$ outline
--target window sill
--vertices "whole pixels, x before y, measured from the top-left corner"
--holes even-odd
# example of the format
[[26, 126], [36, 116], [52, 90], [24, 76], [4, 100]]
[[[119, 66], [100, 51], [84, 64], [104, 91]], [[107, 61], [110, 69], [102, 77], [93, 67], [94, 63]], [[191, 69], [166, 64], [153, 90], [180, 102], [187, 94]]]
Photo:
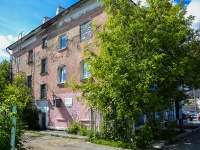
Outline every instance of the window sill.
[[40, 75], [43, 76], [48, 75], [48, 72], [41, 72]]
[[59, 49], [58, 52], [62, 52], [68, 49], [67, 48], [66, 46], [65, 48]]
[[28, 61], [27, 64], [32, 64], [34, 62], [32, 61]]
[[57, 83], [57, 86], [60, 88], [64, 88], [64, 86], [65, 88], [64, 83]]
[[42, 49], [46, 49], [48, 47], [46, 46], [42, 46]]
[[85, 83], [86, 82], [90, 79], [90, 81], [94, 81], [94, 79], [90, 77], [86, 78], [81, 78], [80, 81], [81, 82]]

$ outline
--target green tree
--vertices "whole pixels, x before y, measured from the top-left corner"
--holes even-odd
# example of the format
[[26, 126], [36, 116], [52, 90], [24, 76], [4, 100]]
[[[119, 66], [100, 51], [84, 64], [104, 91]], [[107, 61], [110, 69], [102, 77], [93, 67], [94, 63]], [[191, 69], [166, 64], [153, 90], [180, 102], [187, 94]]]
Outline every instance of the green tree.
[[3, 102], [7, 104], [13, 104], [12, 97], [15, 97], [16, 101], [17, 109], [20, 119], [22, 119], [23, 123], [28, 126], [29, 129], [38, 129], [39, 127], [37, 122], [38, 120], [38, 111], [34, 103], [33, 99], [33, 95], [31, 90], [27, 85], [26, 77], [25, 73], [22, 72], [14, 76], [14, 80], [13, 84], [9, 84], [5, 89], [3, 95]]
[[97, 53], [86, 46], [84, 52], [85, 60], [91, 67], [92, 71], [91, 80], [87, 80], [87, 82], [81, 85], [74, 84], [74, 88], [82, 88], [82, 98], [87, 100], [88, 104], [94, 108], [101, 110], [103, 114], [104, 128], [102, 131], [107, 139], [119, 140], [128, 138], [130, 133], [126, 131], [130, 129], [133, 121], [138, 119], [139, 115], [143, 113], [147, 115], [148, 123], [155, 125], [154, 116], [154, 112], [158, 112], [166, 108], [170, 108], [175, 99], [181, 99], [185, 98], [184, 91], [179, 90], [179, 86], [192, 86], [199, 87], [200, 75], [198, 67], [200, 62], [199, 51], [199, 30], [192, 30], [190, 26], [194, 17], [190, 16], [185, 19], [186, 9], [182, 4], [173, 5], [167, 0], [147, 0], [149, 7], [145, 7], [138, 5], [134, 5], [131, 1], [117, 0], [104, 0], [103, 5], [108, 16], [108, 21], [100, 28], [97, 23], [93, 24], [95, 33], [96, 40], [93, 44], [101, 51]]
[[[1, 108], [0, 109], [0, 140], [1, 138], [0, 145], [0, 149], [10, 149], [10, 145], [7, 143], [10, 143], [10, 139], [11, 127], [13, 126], [12, 121], [12, 116], [16, 116], [17, 119], [16, 132], [15, 148], [20, 149], [22, 149], [23, 146], [21, 141], [21, 137], [24, 131], [24, 129], [23, 131], [25, 125], [28, 125], [29, 129], [38, 129], [38, 123], [37, 125], [38, 119], [38, 111], [33, 102], [33, 98], [32, 94], [31, 89], [27, 86], [25, 73], [20, 73], [14, 76], [14, 82], [5, 86], [3, 91], [0, 103]], [[17, 113], [12, 113], [12, 108], [15, 104], [17, 107]]]
[[6, 86], [10, 83], [9, 77], [10, 73], [9, 75], [10, 70], [9, 69], [10, 63], [7, 61], [5, 60], [1, 62], [0, 65], [0, 102], [1, 100], [2, 94]]

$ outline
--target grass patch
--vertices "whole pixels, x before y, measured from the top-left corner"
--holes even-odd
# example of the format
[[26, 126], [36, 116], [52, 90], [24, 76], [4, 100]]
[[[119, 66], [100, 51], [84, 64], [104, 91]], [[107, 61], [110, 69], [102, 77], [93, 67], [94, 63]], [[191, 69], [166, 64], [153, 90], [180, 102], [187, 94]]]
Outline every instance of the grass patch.
[[76, 137], [71, 136], [73, 137], [70, 136], [64, 136], [55, 134], [47, 133], [39, 133], [41, 132], [27, 130], [26, 133], [32, 133], [39, 137], [40, 135], [40, 137], [43, 136], [48, 136], [61, 137], [67, 139], [79, 139]]
[[46, 134], [35, 131], [26, 130], [25, 132], [28, 133], [32, 133], [38, 136], [44, 136], [48, 134]]
[[135, 147], [136, 146], [132, 143], [127, 143], [120, 141], [111, 141], [99, 139], [90, 139], [89, 141], [96, 144], [108, 146], [115, 147], [120, 148], [118, 147], [123, 148], [128, 148], [131, 149], [129, 148], [134, 149]]

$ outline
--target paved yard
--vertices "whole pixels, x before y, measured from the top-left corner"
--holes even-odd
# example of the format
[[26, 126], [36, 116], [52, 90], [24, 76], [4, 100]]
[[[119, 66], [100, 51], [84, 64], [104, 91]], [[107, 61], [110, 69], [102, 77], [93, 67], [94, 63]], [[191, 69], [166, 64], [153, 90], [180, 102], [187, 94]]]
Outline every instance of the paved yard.
[[25, 133], [25, 135], [23, 137], [23, 141], [24, 147], [28, 150], [122, 150], [122, 148], [116, 148], [105, 146], [94, 144], [90, 143], [85, 141], [85, 139], [70, 139], [48, 135], [44, 136], [40, 136], [33, 133]]

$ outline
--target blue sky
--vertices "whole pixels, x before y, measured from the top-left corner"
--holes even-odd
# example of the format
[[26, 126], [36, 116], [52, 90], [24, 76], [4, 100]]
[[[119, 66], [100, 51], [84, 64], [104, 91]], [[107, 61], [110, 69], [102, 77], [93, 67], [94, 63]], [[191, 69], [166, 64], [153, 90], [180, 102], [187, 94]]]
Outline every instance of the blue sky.
[[[9, 60], [9, 56], [5, 50], [5, 48], [11, 44], [18, 39], [18, 37], [19, 33], [23, 31], [23, 36], [27, 34], [34, 29], [41, 25], [44, 16], [53, 17], [55, 16], [57, 6], [61, 6], [65, 8], [67, 8], [75, 3], [79, 1], [80, 0], [0, 0], [0, 54], [0, 62], [4, 59], [5, 59]], [[200, 23], [200, 0], [184, 0], [184, 4], [187, 5], [188, 9], [188, 14], [191, 15], [196, 16], [196, 19], [194, 21], [193, 28], [195, 28], [199, 27]], [[178, 3], [181, 1], [179, 0], [174, 0], [174, 3]], [[136, 1], [138, 0], [134, 0], [132, 1]], [[145, 2], [145, 0], [141, 1]]]
[[62, 6], [63, 8], [67, 8], [75, 3], [79, 1], [80, 0], [1, 0], [0, 5], [0, 62], [4, 59], [5, 59], [9, 60], [9, 56], [4, 49], [18, 39], [18, 37], [19, 33], [23, 31], [23, 36], [27, 34], [31, 31], [36, 28], [42, 24], [43, 18], [44, 16], [53, 17], [56, 15], [56, 10], [57, 6]]

